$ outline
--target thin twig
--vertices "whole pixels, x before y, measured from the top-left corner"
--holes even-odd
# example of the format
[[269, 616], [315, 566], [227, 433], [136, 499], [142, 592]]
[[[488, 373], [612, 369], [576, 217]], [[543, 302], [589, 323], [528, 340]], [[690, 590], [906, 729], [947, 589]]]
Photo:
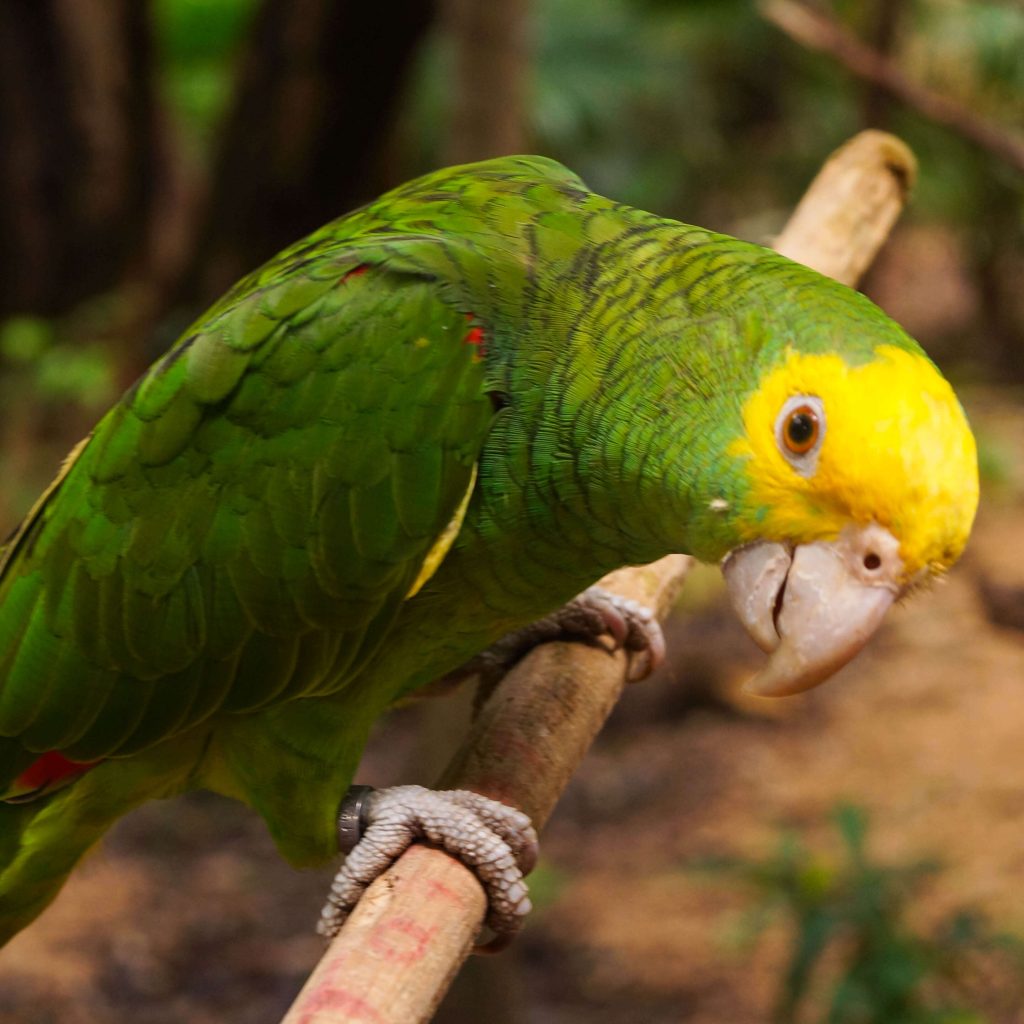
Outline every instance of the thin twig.
[[1020, 172], [1024, 172], [1024, 138], [979, 116], [966, 105], [914, 82], [889, 60], [866, 44], [829, 16], [794, 0], [760, 0], [758, 6], [762, 16], [803, 46], [830, 55], [855, 75], [874, 84], [930, 120], [946, 127], [970, 142], [1003, 160]]
[[[416, 845], [370, 887], [304, 987], [282, 1024], [419, 1024], [429, 1019], [472, 945], [485, 913], [485, 899], [471, 871], [439, 850]], [[474, 789], [522, 808], [541, 826], [624, 688], [626, 659], [580, 645], [551, 643], [534, 651], [500, 683], [443, 777], [443, 785]], [[806, 264], [826, 268], [850, 285], [875, 254], [903, 203], [914, 160], [899, 141], [876, 131], [854, 138], [828, 161], [778, 243], [800, 253]], [[602, 581], [603, 586], [652, 606], [662, 618], [673, 604], [691, 561], [676, 554], [648, 566], [620, 570]]]

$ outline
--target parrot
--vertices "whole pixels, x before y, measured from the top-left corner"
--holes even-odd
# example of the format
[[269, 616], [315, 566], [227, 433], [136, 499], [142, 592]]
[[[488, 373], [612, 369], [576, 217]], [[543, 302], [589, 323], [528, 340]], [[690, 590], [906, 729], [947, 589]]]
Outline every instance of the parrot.
[[78, 861], [118, 818], [143, 802], [204, 788], [242, 801], [262, 817], [282, 856], [299, 868], [323, 864], [349, 849], [324, 916], [335, 931], [398, 833], [439, 841], [477, 871], [489, 894], [492, 928], [512, 930], [530, 907], [523, 880], [537, 844], [524, 814], [472, 793], [350, 787], [373, 723], [394, 706], [560, 610], [656, 660], [664, 651], [650, 614], [590, 587], [609, 570], [679, 552], [722, 567], [735, 613], [769, 659], [749, 686], [764, 697], [797, 693], [825, 680], [861, 650], [893, 604], [951, 568], [967, 543], [978, 500], [977, 454], [969, 424], [952, 388], [917, 343], [863, 295], [760, 246], [636, 209], [594, 193], [572, 172], [546, 157], [515, 156], [439, 170], [401, 186], [310, 234], [240, 281], [147, 370], [76, 448], [0, 552], [0, 943], [24, 928], [51, 902]]

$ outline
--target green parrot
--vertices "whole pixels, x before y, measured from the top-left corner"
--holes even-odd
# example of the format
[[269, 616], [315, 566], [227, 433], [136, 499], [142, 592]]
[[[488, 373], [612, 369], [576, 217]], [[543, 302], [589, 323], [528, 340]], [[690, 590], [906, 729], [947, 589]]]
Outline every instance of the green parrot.
[[[565, 603], [610, 569], [679, 551], [723, 565], [737, 614], [771, 658], [751, 686], [765, 696], [795, 692], [819, 682], [856, 654], [896, 598], [949, 568], [964, 547], [978, 503], [974, 439], [952, 390], [918, 346], [862, 295], [755, 245], [642, 212], [591, 193], [573, 173], [543, 157], [512, 157], [443, 170], [409, 183], [306, 237], [236, 285], [142, 376], [82, 443], [0, 553], [0, 942], [27, 925], [54, 897], [76, 862], [120, 815], [142, 802], [201, 787], [243, 800], [263, 817], [283, 856], [299, 867], [327, 862], [361, 833], [423, 835], [444, 843], [477, 869], [490, 893], [493, 925], [510, 931], [529, 905], [521, 878], [534, 843], [525, 815], [468, 793], [438, 794], [410, 787], [345, 797], [371, 726], [388, 707]], [[661, 652], [649, 614], [591, 590], [569, 607], [625, 644]], [[332, 931], [380, 864], [382, 843], [360, 841], [345, 863], [324, 920]]]

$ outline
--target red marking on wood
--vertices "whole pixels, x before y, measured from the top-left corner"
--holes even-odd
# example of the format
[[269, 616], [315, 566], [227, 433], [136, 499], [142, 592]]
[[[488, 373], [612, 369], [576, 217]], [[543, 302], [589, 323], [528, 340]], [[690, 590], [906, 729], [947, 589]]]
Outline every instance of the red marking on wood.
[[[306, 1024], [317, 1020], [342, 1019], [335, 1015], [344, 1012], [346, 1020], [361, 1021], [384, 1021], [383, 1015], [364, 999], [349, 990], [326, 983], [314, 991], [305, 1001], [302, 1014], [299, 1018], [299, 1024]], [[331, 1011], [330, 1019], [326, 1016], [320, 1017], [321, 1011]]]
[[14, 792], [25, 793], [45, 787], [50, 787], [57, 783], [84, 773], [100, 762], [96, 761], [84, 763], [72, 761], [57, 752], [47, 752], [41, 756], [16, 778], [13, 785]]
[[369, 946], [375, 954], [393, 963], [412, 963], [422, 959], [437, 929], [425, 927], [413, 919], [402, 916], [387, 922], [385, 926], [374, 931], [370, 939]]
[[435, 880], [430, 880], [428, 887], [431, 897], [438, 897], [444, 901], [450, 903], [463, 903], [460, 894], [448, 886]]
[[[521, 764], [532, 770], [543, 771], [548, 760], [538, 750], [535, 739], [528, 734], [520, 735], [514, 732], [503, 730], [495, 730], [490, 737], [490, 746], [495, 752], [495, 756], [502, 764], [509, 763]], [[488, 795], [495, 799], [504, 799], [489, 792]]]
[[361, 264], [347, 272], [342, 279], [343, 282], [347, 281], [351, 278], [363, 275], [368, 271], [369, 266], [365, 264]]

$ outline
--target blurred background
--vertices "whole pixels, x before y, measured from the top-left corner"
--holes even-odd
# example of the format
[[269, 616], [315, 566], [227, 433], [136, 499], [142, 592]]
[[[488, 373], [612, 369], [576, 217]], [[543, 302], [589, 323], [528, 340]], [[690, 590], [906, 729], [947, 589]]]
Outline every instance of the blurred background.
[[[545, 153], [571, 166], [597, 191], [656, 212], [768, 244], [824, 158], [861, 127], [897, 132], [917, 152], [921, 174], [908, 209], [865, 284], [865, 291], [915, 334], [961, 390], [981, 443], [984, 506], [968, 556], [948, 581], [900, 610], [871, 648], [828, 687], [788, 702], [748, 702], [737, 691], [759, 658], [728, 615], [714, 571], [696, 573], [670, 626], [670, 667], [625, 697], [547, 829], [534, 889], [538, 910], [510, 953], [468, 965], [437, 1020], [543, 1024], [1024, 1022], [1024, 404], [1024, 3], [1013, 0], [615, 0], [397, 0], [381, 5], [325, 0], [2, 0], [0, 33], [0, 532], [13, 526], [97, 416], [232, 281], [304, 233], [399, 182], [440, 165], [518, 151]], [[330, 873], [294, 873], [278, 859], [259, 821], [235, 804], [202, 794], [138, 811], [78, 871], [53, 909], [0, 954], [0, 1020], [75, 1024], [277, 1022], [321, 951], [312, 929]], [[396, 712], [379, 728], [359, 781], [429, 781], [458, 741], [457, 697]]]

